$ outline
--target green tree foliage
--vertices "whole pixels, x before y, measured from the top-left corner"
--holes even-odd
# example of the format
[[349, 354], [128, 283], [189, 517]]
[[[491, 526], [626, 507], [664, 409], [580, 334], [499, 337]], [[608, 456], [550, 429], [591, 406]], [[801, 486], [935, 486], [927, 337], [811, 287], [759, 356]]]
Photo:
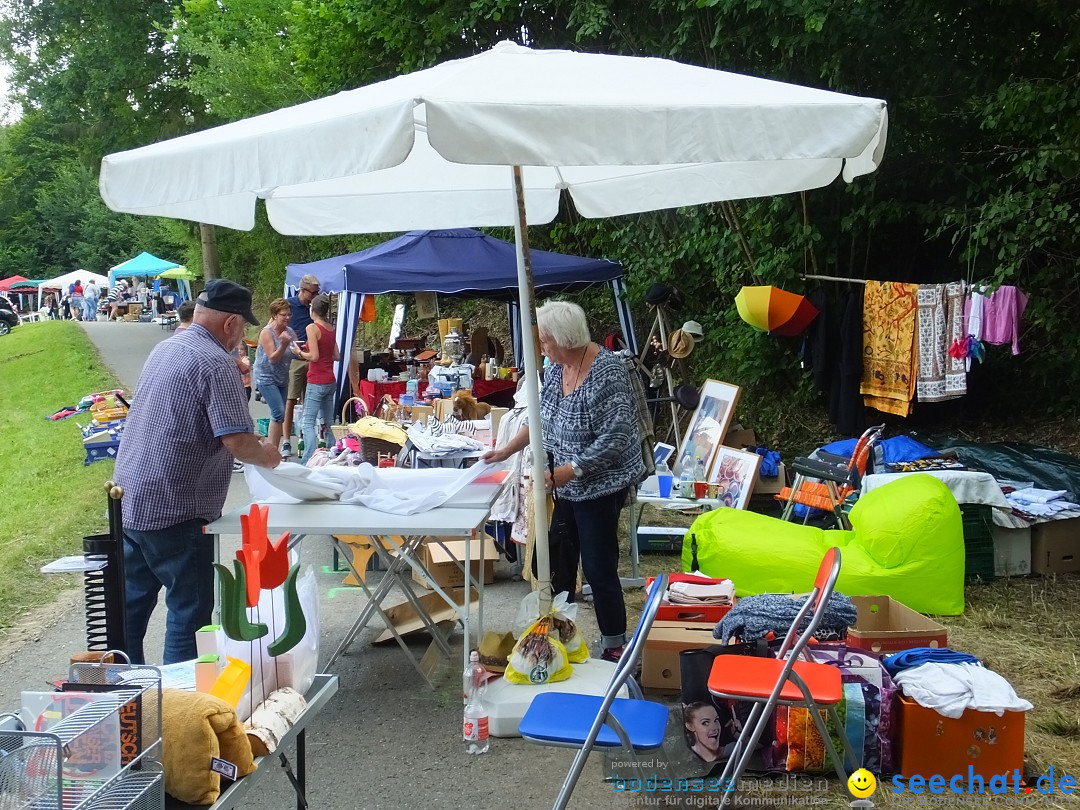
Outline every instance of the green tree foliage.
[[[891, 121], [883, 167], [872, 176], [799, 195], [702, 206], [602, 221], [584, 221], [568, 203], [554, 226], [531, 229], [534, 246], [620, 258], [629, 267], [631, 291], [639, 296], [653, 280], [674, 281], [687, 302], [677, 317], [693, 317], [707, 328], [705, 343], [695, 355], [695, 375], [727, 378], [744, 385], [744, 401], [809, 404], [817, 397], [799, 371], [795, 344], [755, 333], [737, 319], [731, 300], [743, 284], [764, 283], [804, 290], [803, 273], [928, 283], [962, 279], [1018, 284], [1032, 295], [1019, 359], [991, 349], [995, 369], [1045, 407], [1069, 407], [1059, 392], [1080, 390], [1080, 342], [1071, 326], [1080, 316], [1077, 229], [1080, 13], [1075, 4], [1044, 0], [989, 0], [975, 5], [927, 0], [564, 0], [385, 0], [202, 0], [80, 3], [10, 0], [1, 54], [15, 65], [14, 87], [30, 115], [0, 138], [0, 181], [11, 193], [0, 199], [0, 264], [54, 257], [105, 240], [122, 241], [126, 226], [107, 230], [82, 202], [80, 215], [57, 211], [65, 192], [86, 193], [85, 179], [65, 159], [84, 159], [91, 167], [104, 153], [388, 78], [482, 50], [505, 38], [531, 45], [654, 56], [888, 100]], [[279, 288], [283, 264], [364, 248], [380, 237], [288, 240], [271, 232], [262, 217], [252, 234], [218, 232], [223, 270], [273, 294]], [[156, 229], [193, 266], [199, 266], [197, 235], [188, 225], [169, 223]], [[102, 230], [71, 240], [84, 221]], [[37, 161], [37, 153], [66, 158]], [[650, 326], [642, 306], [641, 328]]]

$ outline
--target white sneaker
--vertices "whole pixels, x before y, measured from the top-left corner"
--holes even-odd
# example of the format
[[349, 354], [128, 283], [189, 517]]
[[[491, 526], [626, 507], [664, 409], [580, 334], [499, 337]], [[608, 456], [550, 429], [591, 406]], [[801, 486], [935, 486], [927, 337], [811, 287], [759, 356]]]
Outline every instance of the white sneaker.
[[292, 449], [291, 444], [287, 441], [283, 441], [280, 446], [279, 453], [283, 458], [292, 457]]
[[238, 460], [234, 460], [232, 467], [232, 473], [244, 472], [244, 463]]

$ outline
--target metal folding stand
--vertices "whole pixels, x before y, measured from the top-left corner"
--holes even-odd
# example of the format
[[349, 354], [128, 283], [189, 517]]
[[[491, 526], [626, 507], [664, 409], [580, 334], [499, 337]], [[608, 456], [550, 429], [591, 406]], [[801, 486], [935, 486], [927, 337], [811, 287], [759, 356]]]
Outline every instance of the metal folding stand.
[[124, 545], [121, 508], [122, 488], [107, 480], [105, 484], [108, 508], [109, 534], [83, 537], [83, 555], [92, 560], [105, 560], [105, 568], [84, 572], [84, 582], [87, 650], [127, 650], [124, 557]]
[[412, 609], [432, 638], [433, 645], [449, 658], [451, 654], [448, 637], [439, 627], [439, 623], [424, 606], [423, 601], [414, 593], [411, 573], [415, 571], [456, 614], [458, 610], [471, 611], [470, 586], [475, 585], [479, 598], [479, 627], [483, 627], [482, 600], [483, 574], [475, 581], [471, 575], [470, 542], [465, 543], [465, 561], [455, 563], [464, 571], [466, 579], [464, 606], [460, 606], [435, 580], [417, 559], [418, 551], [426, 540], [445, 546], [440, 539], [418, 535], [399, 537], [392, 535], [377, 535], [372, 537], [376, 554], [387, 568], [374, 590], [368, 587], [364, 575], [353, 567], [352, 555], [348, 554], [341, 540], [334, 536], [333, 541], [345, 559], [367, 597], [367, 602], [350, 629], [327, 663], [327, 669], [331, 668], [338, 657], [344, 653], [367, 624], [373, 614], [377, 612], [387, 629], [420, 674], [431, 686], [430, 666], [425, 666], [428, 655], [417, 661], [398, 629], [394, 620], [382, 607], [382, 603], [394, 585], [398, 586]]

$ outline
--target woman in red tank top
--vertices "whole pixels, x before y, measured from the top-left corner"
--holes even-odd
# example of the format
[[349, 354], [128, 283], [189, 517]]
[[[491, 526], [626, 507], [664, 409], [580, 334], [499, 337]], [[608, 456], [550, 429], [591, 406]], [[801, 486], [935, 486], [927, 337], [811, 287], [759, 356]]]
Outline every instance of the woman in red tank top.
[[322, 415], [325, 432], [333, 424], [336, 386], [333, 365], [340, 357], [334, 326], [329, 323], [330, 300], [327, 295], [318, 295], [311, 301], [310, 310], [313, 322], [306, 330], [307, 343], [305, 350], [298, 350], [297, 354], [309, 363], [307, 371], [307, 385], [303, 405], [303, 418], [301, 426], [305, 447], [301, 463], [306, 463], [318, 446], [316, 427], [317, 418]]

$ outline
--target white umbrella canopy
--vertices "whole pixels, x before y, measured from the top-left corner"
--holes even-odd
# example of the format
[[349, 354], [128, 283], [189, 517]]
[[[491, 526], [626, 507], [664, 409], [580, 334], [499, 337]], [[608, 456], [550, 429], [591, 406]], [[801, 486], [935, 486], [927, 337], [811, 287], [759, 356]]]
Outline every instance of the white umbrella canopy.
[[[877, 169], [885, 144], [888, 118], [885, 102], [722, 72], [660, 59], [539, 50], [504, 42], [481, 54], [176, 139], [104, 157], [100, 179], [101, 197], [115, 211], [186, 219], [240, 229], [253, 228], [256, 199], [264, 198], [271, 225], [282, 234], [305, 235], [385, 232], [418, 229], [515, 225], [517, 239], [523, 337], [531, 341], [535, 324], [525, 226], [554, 220], [564, 190], [583, 217], [602, 217], [724, 200], [777, 194], [825, 186], [842, 173], [846, 181]], [[535, 347], [525, 346], [534, 481], [544, 477]], [[537, 523], [537, 556], [542, 592], [550, 592], [544, 520]], [[544, 492], [536, 487], [537, 515], [546, 511]]]

